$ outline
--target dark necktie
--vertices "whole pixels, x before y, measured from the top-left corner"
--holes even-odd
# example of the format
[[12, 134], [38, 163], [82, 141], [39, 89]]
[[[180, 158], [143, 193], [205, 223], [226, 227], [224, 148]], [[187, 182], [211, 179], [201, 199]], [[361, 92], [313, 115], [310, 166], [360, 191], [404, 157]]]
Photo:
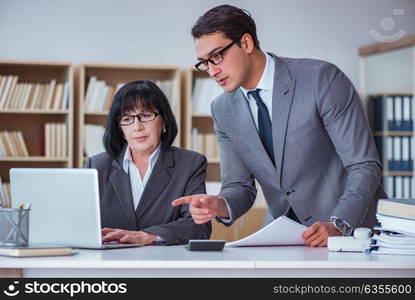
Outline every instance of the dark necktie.
[[258, 129], [260, 138], [266, 150], [274, 165], [275, 165], [273, 146], [272, 131], [272, 125], [269, 113], [267, 108], [260, 96], [259, 93], [261, 89], [256, 89], [256, 90], [248, 92], [248, 95], [252, 95], [255, 100], [258, 107]]

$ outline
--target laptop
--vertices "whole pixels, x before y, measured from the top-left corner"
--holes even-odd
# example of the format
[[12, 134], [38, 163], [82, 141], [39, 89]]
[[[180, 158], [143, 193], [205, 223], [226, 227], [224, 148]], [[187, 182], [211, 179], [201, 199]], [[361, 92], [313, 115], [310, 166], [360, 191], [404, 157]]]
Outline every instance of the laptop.
[[47, 168], [11, 168], [10, 173], [11, 197], [14, 208], [20, 205], [31, 205], [29, 220], [29, 244], [46, 244], [63, 245], [77, 248], [100, 249], [107, 249], [143, 246], [142, 244], [102, 243], [98, 175], [97, 170], [91, 169]]

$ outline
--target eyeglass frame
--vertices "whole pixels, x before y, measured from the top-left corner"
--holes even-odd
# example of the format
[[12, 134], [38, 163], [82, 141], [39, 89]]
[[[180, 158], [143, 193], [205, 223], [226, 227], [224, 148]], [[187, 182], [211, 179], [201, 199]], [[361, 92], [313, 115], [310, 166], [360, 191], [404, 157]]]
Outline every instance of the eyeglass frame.
[[[161, 114], [160, 112], [150, 112], [152, 113], [154, 114], [154, 118], [150, 120], [144, 121], [141, 120], [141, 117], [143, 113], [140, 113], [135, 115], [125, 114], [118, 117], [118, 122], [120, 126], [127, 126], [132, 125], [135, 121], [135, 117], [141, 123], [145, 123], [153, 121]], [[123, 117], [126, 116], [133, 117], [132, 122], [127, 124], [121, 124], [121, 118]], [[147, 112], [147, 113], [151, 113], [149, 112]]]
[[[208, 64], [209, 62], [213, 64], [213, 65], [217, 65], [221, 63], [224, 60], [223, 53], [230, 48], [242, 38], [242, 35], [240, 38], [236, 39], [219, 51], [210, 55], [207, 60], [201, 60], [193, 66], [199, 71], [204, 72], [205, 72], [209, 70], [209, 66]], [[219, 62], [216, 63], [210, 58], [215, 55], [220, 55], [221, 59]], [[201, 70], [200, 71], [199, 66], [203, 65], [206, 66], [206, 70]]]

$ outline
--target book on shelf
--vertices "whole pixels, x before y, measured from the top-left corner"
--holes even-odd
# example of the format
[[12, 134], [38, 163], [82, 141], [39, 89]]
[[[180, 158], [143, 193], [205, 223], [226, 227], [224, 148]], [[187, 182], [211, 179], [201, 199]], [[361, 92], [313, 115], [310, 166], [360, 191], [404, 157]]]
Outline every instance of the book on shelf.
[[84, 150], [86, 157], [90, 157], [94, 155], [105, 151], [103, 144], [103, 138], [105, 130], [103, 126], [91, 124], [85, 124], [84, 127]]
[[176, 95], [178, 95], [178, 91], [176, 91], [176, 85], [173, 84], [173, 80], [153, 80], [156, 85], [160, 88], [165, 95], [169, 102], [173, 112], [176, 113], [178, 108], [177, 104], [178, 104], [180, 100], [176, 98]]
[[2, 91], [0, 91], [0, 96], [1, 94], [0, 101], [0, 109], [7, 108], [6, 104], [7, 105], [10, 102], [9, 99], [17, 82], [18, 78], [19, 77], [15, 76], [9, 75], [11, 76], [5, 76], [5, 82], [2, 88]]
[[217, 97], [223, 93], [223, 91], [221, 87], [215, 83], [215, 81], [209, 78], [195, 78], [194, 83], [192, 97], [192, 113], [210, 115], [210, 106], [213, 100]]
[[211, 132], [205, 133], [201, 133], [197, 128], [193, 128], [192, 131], [192, 150], [196, 151], [203, 154], [208, 158], [211, 159], [215, 159], [219, 158], [219, 147], [217, 142], [215, 133]]
[[372, 103], [373, 110], [374, 130], [377, 131], [413, 131], [413, 122], [414, 118], [413, 111], [413, 95], [379, 95], [377, 96], [370, 96], [369, 98]]
[[72, 255], [73, 252], [71, 247], [55, 245], [37, 245], [35, 244], [31, 245], [26, 246], [4, 247], [0, 247], [0, 255], [4, 256], [21, 257], [27, 257], [48, 256], [61, 256]]
[[85, 94], [84, 104], [84, 108], [86, 112], [93, 112], [108, 111], [110, 107], [109, 103], [112, 103], [112, 99], [117, 91], [123, 84], [111, 85], [107, 85], [104, 80], [98, 80], [96, 76], [91, 76], [89, 79]]
[[[109, 84], [104, 80], [101, 80], [94, 76], [89, 77], [89, 78], [84, 97], [84, 108], [86, 112], [98, 112], [109, 111], [114, 97], [116, 93], [125, 83]], [[152, 81], [161, 89], [167, 98], [171, 106], [173, 111], [175, 111], [176, 105], [179, 100], [175, 98], [176, 92], [174, 89], [174, 85], [172, 80], [158, 80], [154, 79], [150, 81]]]
[[20, 131], [0, 131], [0, 156], [22, 157], [26, 157], [30, 155], [29, 154], [24, 140], [23, 135]]
[[40, 109], [63, 110], [68, 108], [69, 94], [69, 87], [68, 82], [62, 83], [57, 83], [56, 79], [52, 79], [47, 83], [31, 83], [19, 82], [18, 76], [10, 75], [0, 75], [0, 109], [7, 110], [15, 109], [20, 110], [35, 110]]
[[390, 197], [397, 198], [415, 198], [414, 167], [414, 155], [415, 143], [413, 135], [415, 112], [415, 107], [413, 95], [409, 94], [384, 94], [369, 97], [369, 102], [372, 106], [373, 117], [372, 115], [373, 130], [375, 131], [375, 142], [384, 171], [383, 178], [383, 183], [386, 192]]
[[45, 157], [67, 157], [67, 144], [68, 146], [67, 137], [67, 124], [63, 123], [44, 123], [44, 141]]
[[377, 206], [377, 213], [384, 215], [392, 216], [411, 219], [415, 220], [415, 199], [402, 199], [391, 198], [387, 199], [379, 199]]
[[415, 185], [414, 176], [391, 176], [385, 175], [383, 178], [383, 185], [386, 189], [387, 193], [390, 197], [399, 198], [412, 198], [415, 196], [414, 183]]
[[8, 200], [6, 196], [6, 192], [5, 190], [6, 186], [4, 186], [2, 181], [1, 174], [0, 176], [0, 206], [3, 207], [8, 207], [9, 203], [8, 204]]
[[1, 181], [1, 177], [0, 179], [0, 201], [1, 207], [9, 208], [11, 207], [10, 188], [10, 183], [4, 182]]

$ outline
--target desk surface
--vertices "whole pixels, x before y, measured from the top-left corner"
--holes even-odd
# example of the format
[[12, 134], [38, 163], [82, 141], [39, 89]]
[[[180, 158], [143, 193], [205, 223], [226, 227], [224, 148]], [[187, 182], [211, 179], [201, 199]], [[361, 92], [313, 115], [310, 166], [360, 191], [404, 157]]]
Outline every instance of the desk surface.
[[73, 256], [53, 257], [19, 258], [0, 257], [0, 268], [22, 268], [24, 277], [174, 277], [415, 277], [415, 256], [385, 255], [379, 255], [359, 253], [350, 253], [330, 252], [325, 248], [310, 248], [302, 246], [258, 247], [235, 248], [227, 247], [221, 252], [200, 252], [188, 251], [182, 246], [145, 246], [147, 247], [106, 250], [74, 250], [79, 253]]

